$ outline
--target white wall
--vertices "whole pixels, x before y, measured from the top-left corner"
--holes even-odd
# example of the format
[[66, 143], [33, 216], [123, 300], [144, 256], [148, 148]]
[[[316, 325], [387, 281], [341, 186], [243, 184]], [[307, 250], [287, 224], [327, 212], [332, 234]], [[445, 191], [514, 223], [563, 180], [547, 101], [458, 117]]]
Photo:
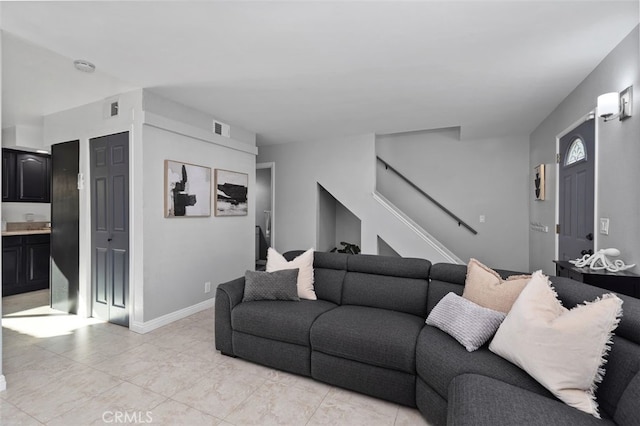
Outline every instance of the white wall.
[[556, 142], [559, 135], [567, 130], [581, 117], [595, 109], [597, 96], [603, 93], [622, 90], [630, 85], [634, 86], [633, 116], [625, 121], [616, 120], [605, 123], [598, 117], [596, 125], [596, 141], [597, 159], [596, 166], [597, 192], [595, 210], [596, 221], [599, 217], [609, 217], [610, 229], [608, 236], [596, 233], [596, 249], [614, 247], [621, 250], [621, 258], [627, 263], [640, 263], [640, 191], [636, 188], [640, 178], [640, 168], [637, 161], [640, 157], [640, 47], [638, 26], [576, 87], [576, 88], [535, 130], [530, 137], [530, 171], [537, 164], [543, 163], [547, 164], [547, 202], [530, 202], [530, 220], [549, 226], [550, 233], [530, 232], [530, 266], [532, 270], [541, 269], [550, 274], [556, 273], [553, 261], [556, 255], [556, 236], [553, 231], [556, 220]]
[[[164, 159], [172, 159], [216, 168], [223, 168], [249, 174], [249, 207], [253, 206], [255, 177], [255, 134], [245, 130], [238, 132], [245, 136], [243, 142], [213, 134], [210, 124], [213, 118], [142, 90], [118, 95], [121, 113], [117, 117], [105, 118], [103, 101], [44, 117], [45, 145], [80, 139], [80, 170], [85, 176], [85, 189], [80, 191], [80, 295], [79, 314], [91, 315], [90, 293], [91, 245], [90, 219], [89, 162], [89, 139], [124, 131], [130, 131], [130, 327], [136, 331], [145, 332], [188, 314], [190, 310], [210, 306], [218, 283], [241, 275], [252, 266], [254, 249], [254, 214], [251, 207], [247, 217], [219, 218], [213, 216], [205, 219], [165, 219], [163, 214], [164, 192]], [[204, 281], [212, 282], [211, 293], [204, 293]]]
[[[455, 221], [380, 163], [377, 166], [377, 190], [397, 206], [465, 262], [473, 257], [492, 267], [524, 271], [528, 271], [528, 200], [531, 196], [528, 179], [529, 174], [528, 141], [526, 136], [460, 141], [457, 129], [445, 129], [437, 131], [413, 132], [376, 136], [376, 150], [380, 157], [477, 231], [476, 236], [463, 227], [459, 227]], [[485, 215], [485, 223], [480, 223], [480, 215]]]
[[50, 203], [36, 203], [14, 202], [4, 202], [2, 205], [2, 218], [8, 222], [26, 222], [25, 214], [30, 213], [34, 213], [34, 221], [43, 222], [49, 222], [51, 219], [51, 212]]
[[[144, 89], [143, 108], [146, 111], [155, 111], [166, 117], [185, 124], [195, 128], [201, 129], [211, 133], [214, 119], [226, 123], [226, 121], [212, 116], [208, 114], [163, 97], [154, 93], [152, 89]], [[256, 134], [252, 132], [234, 125], [230, 125], [230, 138], [223, 138], [234, 143], [247, 144], [251, 146], [256, 146]], [[215, 139], [224, 137], [217, 135], [213, 135]]]
[[11, 127], [2, 129], [2, 146], [5, 148], [9, 148], [28, 151], [32, 151], [44, 149], [43, 125], [23, 125], [19, 124]]
[[[2, 358], [3, 348], [2, 334], [0, 331], [0, 391], [6, 390], [6, 382], [5, 378], [3, 374], [3, 356]], [[0, 94], [2, 91], [2, 41], [3, 33], [0, 29]], [[0, 100], [0, 128], [2, 128], [2, 103]], [[0, 302], [0, 330], [2, 330], [2, 307]], [[2, 176], [2, 162], [0, 162], [0, 176]], [[0, 220], [5, 219], [1, 212], [2, 209], [0, 209]], [[0, 293], [2, 289], [2, 279], [0, 276]], [[0, 270], [2, 270], [2, 260], [0, 255]], [[0, 134], [0, 147], [2, 144], [2, 137]], [[0, 15], [1, 13], [2, 6], [0, 3]], [[0, 236], [0, 238], [0, 244], [2, 241]]]
[[[115, 117], [108, 117], [104, 112], [105, 101], [99, 101], [83, 106], [45, 116], [43, 120], [44, 130], [44, 147], [49, 150], [53, 144], [76, 140], [80, 141], [79, 170], [84, 176], [85, 186], [79, 193], [80, 216], [79, 231], [80, 235], [79, 284], [79, 292], [78, 315], [83, 316], [91, 316], [91, 232], [90, 182], [89, 139], [126, 131], [130, 132], [130, 163], [129, 168], [130, 192], [130, 278], [132, 283], [142, 283], [142, 220], [136, 212], [142, 208], [141, 203], [142, 180], [140, 168], [135, 166], [141, 159], [140, 148], [141, 134], [140, 125], [136, 123], [136, 118], [140, 119], [141, 113], [142, 91], [138, 90], [119, 95], [120, 114]], [[142, 317], [143, 302], [141, 288], [130, 284], [130, 301], [132, 308], [130, 321], [135, 321]]]

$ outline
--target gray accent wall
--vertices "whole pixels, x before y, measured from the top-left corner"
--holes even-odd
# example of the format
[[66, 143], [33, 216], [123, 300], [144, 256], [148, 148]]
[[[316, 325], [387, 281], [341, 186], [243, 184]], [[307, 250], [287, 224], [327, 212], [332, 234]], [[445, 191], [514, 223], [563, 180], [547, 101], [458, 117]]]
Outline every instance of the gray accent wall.
[[[248, 200], [250, 207], [254, 201], [255, 181], [255, 156], [154, 127], [145, 125], [143, 129], [143, 175], [145, 184], [144, 197], [144, 322], [197, 304], [213, 297], [217, 284], [236, 278], [254, 267], [255, 219], [254, 209], [249, 207], [248, 216], [228, 217], [215, 217], [213, 203], [210, 217], [176, 218], [165, 218], [163, 214], [164, 199], [163, 188], [164, 160], [168, 159], [212, 168], [212, 176], [215, 168], [220, 168], [249, 174], [249, 187]], [[211, 293], [204, 293], [204, 282], [212, 282]]]
[[556, 142], [558, 137], [575, 125], [580, 118], [596, 108], [597, 97], [601, 94], [614, 91], [621, 91], [630, 85], [634, 85], [633, 116], [625, 121], [614, 120], [606, 123], [600, 118], [596, 118], [596, 194], [595, 211], [596, 221], [601, 217], [610, 218], [609, 236], [596, 233], [595, 249], [615, 247], [621, 250], [620, 258], [628, 264], [640, 262], [640, 191], [637, 187], [640, 177], [640, 100], [640, 34], [637, 26], [556, 108], [530, 135], [530, 172], [538, 164], [547, 164], [547, 199], [543, 203], [530, 200], [529, 207], [530, 222], [549, 226], [549, 233], [530, 230], [530, 270], [540, 269], [550, 274], [555, 274], [554, 258], [556, 254], [556, 237], [554, 230], [556, 219]]
[[[280, 251], [309, 248], [326, 249], [327, 241], [318, 239], [318, 224], [322, 223], [317, 186], [318, 182], [361, 221], [361, 248], [363, 253], [378, 254], [378, 237], [382, 238], [401, 256], [426, 258], [434, 262], [449, 261], [444, 253], [405, 226], [397, 217], [376, 201], [374, 196], [376, 169], [375, 135], [368, 134], [329, 140], [262, 146], [259, 150], [258, 162], [276, 162], [276, 248]], [[438, 171], [427, 176], [443, 189], [443, 202], [451, 201], [451, 208], [476, 218], [483, 212], [488, 220], [485, 226], [477, 228], [487, 237], [470, 250], [468, 237], [459, 241], [454, 238], [452, 244], [483, 261], [503, 269], [526, 269], [528, 262], [527, 220], [528, 172], [528, 138], [523, 136], [483, 141], [441, 141], [425, 151], [422, 143], [415, 143], [415, 151], [408, 150], [401, 164], [408, 162], [416, 167], [416, 173], [423, 173], [422, 168]], [[446, 236], [460, 231], [455, 222], [448, 222], [442, 234]], [[464, 146], [460, 155], [449, 155], [455, 153], [447, 144]]]
[[[528, 200], [531, 195], [528, 184], [529, 171], [528, 140], [526, 135], [477, 140], [460, 140], [458, 128], [383, 135], [376, 136], [376, 153], [380, 157], [476, 230], [478, 234], [474, 235], [447, 215], [381, 164], [377, 164], [377, 190], [465, 262], [474, 257], [492, 267], [524, 271], [528, 269]], [[479, 222], [482, 214], [485, 218], [485, 223]]]
[[378, 253], [379, 255], [395, 257], [400, 257], [400, 256], [390, 245], [385, 242], [382, 238], [379, 237], [377, 238], [378, 242]]
[[[276, 192], [275, 241], [276, 249], [281, 252], [289, 250], [315, 248], [319, 250], [329, 250], [335, 242], [335, 203], [331, 197], [341, 202], [362, 220], [365, 214], [371, 211], [374, 171], [373, 152], [374, 144], [373, 135], [369, 134], [330, 140], [270, 145], [259, 147], [258, 162], [275, 162], [276, 166], [275, 182]], [[363, 242], [363, 251], [373, 254], [376, 250], [375, 235], [372, 243]], [[318, 183], [327, 190], [321, 189]]]

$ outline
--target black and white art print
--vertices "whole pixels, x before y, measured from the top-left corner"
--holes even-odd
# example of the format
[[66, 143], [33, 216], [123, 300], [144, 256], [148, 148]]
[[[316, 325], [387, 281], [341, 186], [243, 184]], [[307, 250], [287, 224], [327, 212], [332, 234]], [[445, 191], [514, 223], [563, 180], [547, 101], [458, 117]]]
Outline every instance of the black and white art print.
[[216, 190], [215, 207], [215, 216], [244, 216], [248, 214], [247, 198], [248, 184], [248, 174], [219, 169], [215, 169], [215, 186]]
[[211, 216], [211, 168], [170, 160], [165, 160], [165, 217], [171, 218], [176, 217], [204, 217]]

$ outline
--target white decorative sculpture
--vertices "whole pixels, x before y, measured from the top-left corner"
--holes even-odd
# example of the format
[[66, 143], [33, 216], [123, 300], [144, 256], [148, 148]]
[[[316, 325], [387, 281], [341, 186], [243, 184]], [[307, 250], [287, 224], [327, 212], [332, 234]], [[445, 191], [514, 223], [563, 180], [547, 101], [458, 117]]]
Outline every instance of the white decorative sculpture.
[[606, 269], [607, 271], [614, 272], [623, 271], [627, 269], [633, 268], [636, 264], [626, 265], [622, 260], [618, 259], [612, 261], [606, 257], [609, 256], [614, 256], [616, 257], [620, 255], [620, 250], [613, 248], [599, 250], [592, 255], [585, 254], [583, 257], [575, 260], [570, 260], [568, 261], [578, 267], [583, 267], [587, 266], [593, 270], [601, 270]]

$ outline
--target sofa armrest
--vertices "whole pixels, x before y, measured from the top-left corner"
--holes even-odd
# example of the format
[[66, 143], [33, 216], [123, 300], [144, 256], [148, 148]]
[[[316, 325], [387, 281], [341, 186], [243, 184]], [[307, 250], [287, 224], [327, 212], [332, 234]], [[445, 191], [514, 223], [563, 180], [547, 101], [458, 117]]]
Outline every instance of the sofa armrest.
[[516, 425], [541, 426], [559, 425], [568, 426], [615, 425], [612, 420], [598, 419], [591, 415], [571, 407], [558, 400], [549, 398], [503, 382], [489, 377], [473, 374], [464, 374], [454, 378], [449, 386], [448, 391], [447, 424], [451, 426], [493, 425], [498, 426]]
[[215, 345], [217, 350], [226, 355], [235, 356], [232, 343], [232, 335], [231, 312], [234, 307], [242, 302], [244, 292], [245, 278], [241, 277], [234, 280], [218, 285], [216, 290], [215, 307]]

